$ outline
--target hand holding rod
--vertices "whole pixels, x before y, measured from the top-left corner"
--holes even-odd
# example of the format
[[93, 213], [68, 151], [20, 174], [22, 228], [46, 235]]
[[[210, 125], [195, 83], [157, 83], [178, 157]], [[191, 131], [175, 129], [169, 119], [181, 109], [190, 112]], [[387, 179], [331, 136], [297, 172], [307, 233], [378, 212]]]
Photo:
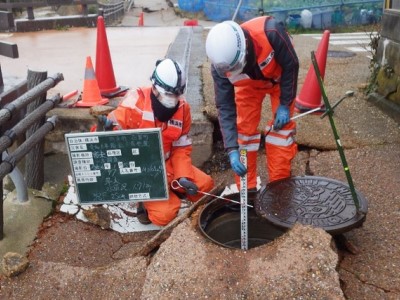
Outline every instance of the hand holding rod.
[[[238, 201], [232, 200], [233, 199], [226, 198], [212, 194], [206, 192], [198, 191], [198, 193], [199, 193], [210, 196], [220, 199], [224, 200], [238, 204], [242, 204]], [[183, 188], [177, 180], [173, 180], [171, 183], [171, 188], [175, 190], [179, 188]], [[254, 207], [251, 205], [246, 205], [249, 207]]]
[[[296, 120], [294, 119], [300, 118], [307, 115], [318, 111], [322, 109], [321, 107], [317, 107], [313, 109], [300, 114], [295, 116], [289, 119], [292, 120]], [[275, 130], [274, 125], [271, 125], [269, 131], [265, 134], [268, 135], [271, 130], [273, 131]]]
[[294, 120], [298, 118], [300, 118], [304, 116], [318, 111], [322, 109], [321, 107], [317, 107], [313, 109], [300, 114], [295, 116], [290, 119], [290, 120]]
[[[332, 113], [333, 112], [334, 112], [333, 110], [345, 99], [349, 97], [355, 96], [354, 95], [354, 91], [348, 90], [350, 91], [347, 91], [343, 97], [331, 106]], [[320, 117], [322, 120], [329, 112], [329, 110], [326, 110]]]

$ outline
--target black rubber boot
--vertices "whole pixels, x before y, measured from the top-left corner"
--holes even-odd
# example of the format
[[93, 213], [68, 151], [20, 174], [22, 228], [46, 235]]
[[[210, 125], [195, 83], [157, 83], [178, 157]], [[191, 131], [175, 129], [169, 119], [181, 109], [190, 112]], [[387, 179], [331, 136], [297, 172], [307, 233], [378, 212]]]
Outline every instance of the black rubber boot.
[[139, 222], [142, 224], [146, 225], [151, 224], [151, 221], [149, 220], [147, 211], [144, 206], [142, 202], [139, 202], [138, 204], [136, 216]]

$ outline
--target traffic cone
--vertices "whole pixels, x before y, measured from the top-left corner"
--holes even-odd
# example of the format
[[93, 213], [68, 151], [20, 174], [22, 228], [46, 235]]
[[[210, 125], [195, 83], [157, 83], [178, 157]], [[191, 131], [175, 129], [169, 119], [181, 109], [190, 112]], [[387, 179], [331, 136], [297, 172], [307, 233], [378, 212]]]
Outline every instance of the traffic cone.
[[74, 106], [81, 107], [90, 107], [98, 105], [102, 105], [108, 103], [109, 99], [102, 97], [100, 91], [97, 80], [95, 74], [90, 56], [88, 56], [86, 60], [85, 76], [82, 96], [82, 100], [78, 101]]
[[100, 89], [101, 95], [105, 97], [112, 98], [117, 96], [121, 96], [129, 89], [126, 87], [120, 87], [116, 85], [116, 82], [110, 54], [108, 42], [105, 27], [104, 18], [100, 15], [97, 20], [97, 33], [96, 56], [96, 66], [95, 70], [98, 83]]
[[[314, 68], [312, 63], [307, 74], [302, 88], [299, 95], [295, 98], [295, 108], [297, 111], [304, 112], [318, 107], [322, 107], [320, 112], [324, 110], [324, 105], [321, 99], [322, 94], [319, 85], [317, 77]], [[327, 56], [328, 49], [329, 45], [330, 30], [325, 30], [322, 37], [317, 50], [315, 56], [318, 66], [322, 80], [324, 79]]]
[[145, 13], [141, 12], [139, 17], [138, 26], [144, 26], [144, 14]]

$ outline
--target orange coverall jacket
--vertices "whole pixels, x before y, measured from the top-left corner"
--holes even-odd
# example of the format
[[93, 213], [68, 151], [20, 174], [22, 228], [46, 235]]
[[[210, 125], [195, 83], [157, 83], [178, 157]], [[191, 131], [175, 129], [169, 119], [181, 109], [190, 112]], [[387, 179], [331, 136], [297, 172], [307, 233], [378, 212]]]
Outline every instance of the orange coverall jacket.
[[[246, 38], [248, 50], [245, 67], [243, 73], [225, 78], [218, 76], [217, 72], [212, 67], [212, 74], [214, 81], [216, 106], [218, 110], [218, 116], [224, 143], [225, 149], [242, 148], [247, 150], [248, 188], [256, 188], [257, 174], [257, 153], [259, 149], [261, 135], [258, 127], [261, 119], [262, 106], [266, 95], [269, 95], [273, 117], [279, 105], [287, 105], [292, 116], [294, 109], [294, 101], [297, 89], [297, 81], [299, 64], [298, 59], [289, 36], [281, 25], [273, 18], [264, 16], [255, 18], [241, 24]], [[297, 146], [294, 140], [294, 135], [296, 131], [296, 124], [292, 120], [280, 130], [270, 130], [274, 120], [270, 120], [265, 127], [265, 143], [269, 181], [273, 181], [290, 176], [291, 172], [291, 162], [297, 152]], [[239, 185], [239, 177], [235, 175], [235, 181]]]
[[[165, 201], [153, 201], [143, 202], [146, 208], [150, 219], [152, 223], [161, 226], [168, 224], [177, 214], [181, 206], [181, 202], [179, 198], [170, 187], [170, 181], [185, 177], [194, 182], [198, 187], [200, 191], [207, 192], [212, 189], [214, 184], [211, 177], [192, 165], [191, 153], [192, 151], [192, 142], [189, 137], [189, 133], [191, 126], [191, 117], [190, 106], [183, 97], [179, 99], [179, 108], [169, 121], [165, 122], [161, 122], [155, 119], [151, 104], [151, 87], [147, 87], [129, 91], [116, 109], [108, 115], [108, 119], [112, 120], [118, 129], [161, 128], [164, 154], [166, 166], [167, 178], [169, 186], [169, 200]], [[186, 197], [191, 201], [196, 201], [202, 196], [199, 192], [197, 195]]]

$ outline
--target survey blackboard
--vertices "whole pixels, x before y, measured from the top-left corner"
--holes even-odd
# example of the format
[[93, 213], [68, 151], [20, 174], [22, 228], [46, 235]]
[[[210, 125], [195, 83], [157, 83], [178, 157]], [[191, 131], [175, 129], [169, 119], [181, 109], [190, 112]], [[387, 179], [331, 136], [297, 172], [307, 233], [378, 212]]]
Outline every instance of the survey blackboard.
[[64, 134], [68, 152], [71, 169], [73, 174], [78, 201], [82, 204], [97, 204], [127, 202], [163, 200], [168, 200], [168, 192], [162, 143], [161, 130], [156, 129], [125, 130], [97, 132], [75, 133]]

